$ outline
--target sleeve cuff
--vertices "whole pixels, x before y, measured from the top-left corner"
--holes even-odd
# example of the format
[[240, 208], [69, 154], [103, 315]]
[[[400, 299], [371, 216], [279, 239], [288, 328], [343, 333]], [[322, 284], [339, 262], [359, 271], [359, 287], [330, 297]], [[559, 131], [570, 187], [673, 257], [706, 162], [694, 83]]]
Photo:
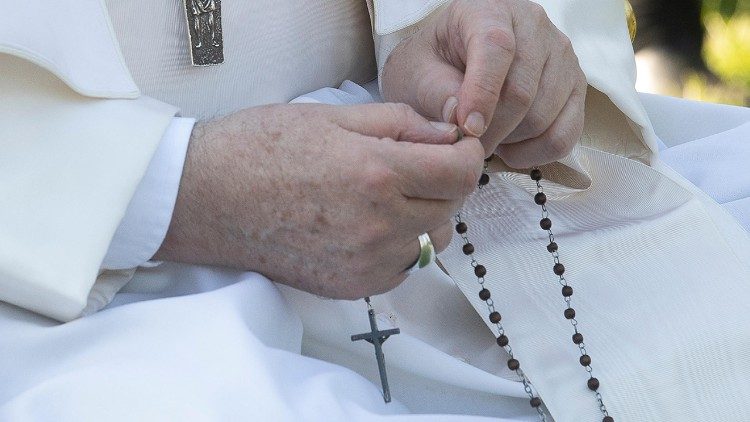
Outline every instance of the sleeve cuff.
[[101, 267], [106, 270], [117, 270], [135, 268], [150, 260], [162, 244], [169, 226], [174, 208], [191, 133], [196, 119], [175, 117], [166, 130], [143, 178], [129, 204], [124, 217], [114, 235]]

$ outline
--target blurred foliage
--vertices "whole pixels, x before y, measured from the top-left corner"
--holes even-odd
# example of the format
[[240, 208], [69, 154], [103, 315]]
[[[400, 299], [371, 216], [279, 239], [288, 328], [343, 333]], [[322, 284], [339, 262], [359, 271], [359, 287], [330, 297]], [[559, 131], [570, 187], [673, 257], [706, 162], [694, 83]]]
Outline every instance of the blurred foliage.
[[723, 84], [715, 84], [698, 75], [689, 76], [684, 87], [686, 97], [701, 99], [708, 101], [747, 105], [750, 100], [750, 0], [703, 0], [703, 21], [706, 31], [703, 55], [710, 70], [716, 74], [722, 80]]

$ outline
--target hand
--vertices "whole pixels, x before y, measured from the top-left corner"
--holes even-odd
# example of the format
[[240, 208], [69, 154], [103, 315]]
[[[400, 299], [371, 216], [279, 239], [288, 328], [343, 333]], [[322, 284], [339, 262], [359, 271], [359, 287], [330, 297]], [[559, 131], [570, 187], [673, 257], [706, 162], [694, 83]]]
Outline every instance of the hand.
[[193, 134], [170, 229], [155, 259], [224, 266], [257, 271], [279, 282], [326, 297], [353, 299], [389, 291], [406, 278], [405, 272], [417, 259], [419, 251], [418, 235], [428, 232], [438, 250], [446, 248], [452, 236], [450, 219], [476, 184], [482, 169], [483, 150], [478, 139], [466, 138], [457, 142], [458, 127], [446, 123], [432, 124], [404, 104], [376, 104], [363, 106], [281, 105], [253, 108], [196, 127]]
[[526, 0], [456, 0], [418, 32], [400, 43], [389, 57], [382, 75], [383, 94], [387, 100], [408, 103], [428, 118], [458, 123], [467, 134], [481, 138], [487, 155], [495, 152], [511, 167], [524, 168], [551, 162], [566, 156], [582, 135], [586, 82], [568, 38], [551, 23], [541, 6]]

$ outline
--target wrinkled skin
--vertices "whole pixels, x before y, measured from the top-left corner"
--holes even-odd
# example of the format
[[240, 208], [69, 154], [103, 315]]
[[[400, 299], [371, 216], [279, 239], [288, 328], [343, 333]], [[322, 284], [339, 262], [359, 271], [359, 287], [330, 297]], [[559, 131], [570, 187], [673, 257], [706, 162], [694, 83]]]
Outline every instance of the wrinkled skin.
[[218, 120], [200, 124], [193, 132], [173, 218], [165, 241], [155, 259], [226, 266], [260, 272], [273, 280], [326, 297], [352, 299], [389, 291], [406, 278], [405, 270], [415, 263], [419, 250], [418, 236], [428, 231], [438, 251], [446, 248], [451, 238], [451, 218], [474, 187], [482, 169], [483, 150], [479, 139], [466, 137], [458, 141], [458, 127], [444, 123], [432, 124], [404, 104], [374, 104], [361, 106], [281, 105], [251, 108]]
[[456, 123], [469, 135], [481, 138], [487, 155], [495, 152], [512, 168], [525, 168], [551, 162], [566, 156], [580, 138], [583, 128], [586, 81], [568, 38], [551, 23], [542, 7], [527, 0], [455, 0], [437, 17], [428, 22], [420, 31], [400, 43], [389, 57], [382, 74], [383, 95], [389, 101], [408, 103], [428, 118]]

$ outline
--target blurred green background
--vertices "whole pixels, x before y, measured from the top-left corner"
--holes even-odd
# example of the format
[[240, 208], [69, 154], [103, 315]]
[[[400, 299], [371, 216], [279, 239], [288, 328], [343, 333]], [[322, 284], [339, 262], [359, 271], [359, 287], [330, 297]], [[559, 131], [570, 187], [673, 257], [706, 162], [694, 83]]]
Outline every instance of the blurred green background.
[[639, 78], [637, 88], [643, 91], [707, 101], [750, 106], [750, 0], [631, 0], [638, 22], [638, 34], [635, 41]]
[[729, 90], [736, 87], [739, 92], [727, 95], [721, 92], [712, 92], [706, 81], [698, 78], [692, 83], [687, 83], [685, 95], [710, 101], [727, 102], [748, 105], [750, 86], [750, 1], [744, 0], [703, 0], [702, 18], [706, 31], [703, 52], [703, 56], [709, 69], [717, 75]]

